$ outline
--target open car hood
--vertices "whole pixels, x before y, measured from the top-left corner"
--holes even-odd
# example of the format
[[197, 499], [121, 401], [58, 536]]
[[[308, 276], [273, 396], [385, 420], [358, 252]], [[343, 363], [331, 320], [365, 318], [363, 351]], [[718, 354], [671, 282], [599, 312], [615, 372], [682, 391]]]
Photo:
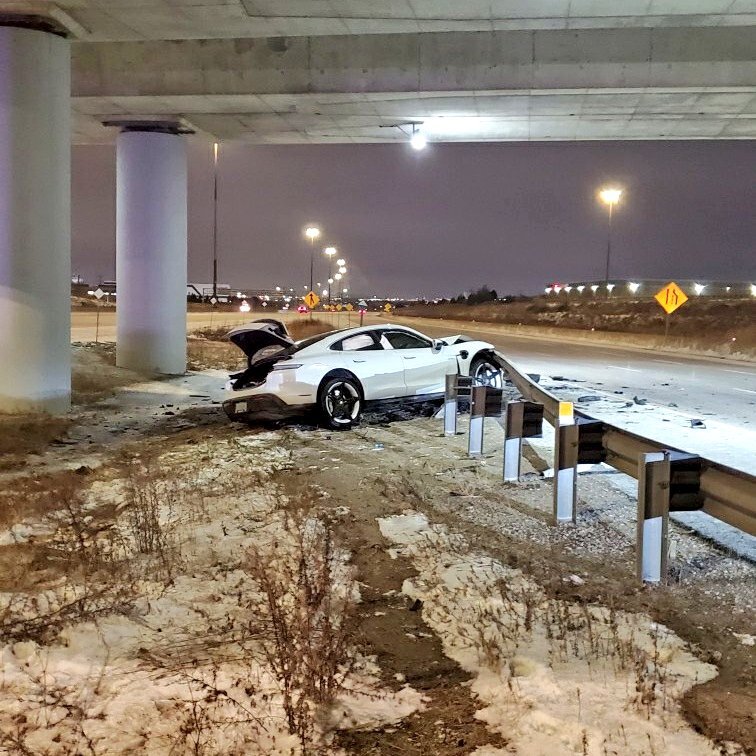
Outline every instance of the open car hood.
[[278, 351], [293, 346], [294, 342], [283, 323], [272, 319], [262, 319], [233, 329], [227, 334], [227, 338], [246, 354], [250, 363], [256, 358], [268, 357], [278, 353]]

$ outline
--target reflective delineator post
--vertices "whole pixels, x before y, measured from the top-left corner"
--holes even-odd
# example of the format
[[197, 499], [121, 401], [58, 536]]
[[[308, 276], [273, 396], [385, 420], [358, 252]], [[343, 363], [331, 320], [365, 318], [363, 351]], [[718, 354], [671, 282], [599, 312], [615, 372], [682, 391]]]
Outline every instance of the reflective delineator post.
[[482, 455], [483, 451], [483, 445], [484, 423], [486, 412], [486, 402], [487, 386], [474, 386], [471, 392], [471, 404], [469, 430], [468, 445], [468, 455], [471, 457], [478, 457]]
[[457, 431], [457, 414], [458, 406], [457, 399], [458, 393], [457, 384], [458, 374], [446, 374], [444, 413], [444, 432], [445, 436], [455, 436]]
[[636, 573], [640, 581], [651, 583], [659, 583], [665, 578], [667, 569], [668, 537], [668, 522], [670, 498], [671, 463], [669, 454], [665, 452], [642, 453], [639, 464], [638, 491], [637, 547]]
[[554, 518], [557, 524], [576, 521], [576, 493], [578, 442], [578, 429], [574, 421], [572, 402], [560, 402], [555, 432], [554, 471], [553, 501], [554, 507]]
[[519, 481], [521, 465], [522, 438], [525, 402], [513, 401], [507, 403], [505, 414], [505, 435], [503, 465], [503, 481]]

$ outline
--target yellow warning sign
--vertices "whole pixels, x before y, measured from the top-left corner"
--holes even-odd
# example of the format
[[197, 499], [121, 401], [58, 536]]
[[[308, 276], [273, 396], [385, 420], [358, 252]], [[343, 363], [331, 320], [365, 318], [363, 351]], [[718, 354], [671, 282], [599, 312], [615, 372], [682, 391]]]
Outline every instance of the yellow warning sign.
[[351, 303], [347, 303], [346, 308], [346, 310], [350, 312], [353, 311], [354, 307], [355, 306]]
[[662, 308], [669, 314], [673, 312], [685, 303], [689, 299], [683, 291], [675, 282], [670, 282], [655, 295], [655, 298]]
[[319, 297], [311, 290], [307, 295], [302, 298], [304, 302], [310, 309], [314, 309], [320, 301]]
[[392, 306], [390, 303], [386, 303], [384, 306], [384, 308], [385, 312], [389, 312], [392, 310]]
[[340, 303], [336, 305], [336, 310], [340, 312], [342, 309], [342, 303], [341, 305]]

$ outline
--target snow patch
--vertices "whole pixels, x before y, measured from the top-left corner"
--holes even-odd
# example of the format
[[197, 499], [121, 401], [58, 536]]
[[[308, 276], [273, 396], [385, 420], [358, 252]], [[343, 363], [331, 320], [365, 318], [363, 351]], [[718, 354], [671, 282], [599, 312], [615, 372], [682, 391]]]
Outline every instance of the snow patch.
[[[716, 677], [716, 668], [697, 659], [685, 643], [669, 629], [644, 615], [550, 598], [535, 581], [489, 557], [470, 551], [464, 539], [428, 522], [427, 517], [417, 512], [406, 512], [399, 516], [378, 519], [379, 528], [397, 552], [411, 560], [419, 575], [404, 582], [403, 590], [410, 598], [423, 600], [423, 617], [440, 637], [446, 654], [475, 676], [470, 690], [483, 706], [475, 715], [493, 731], [503, 734], [520, 753], [643, 753], [720, 754], [712, 742], [693, 731], [680, 714], [678, 700], [692, 686]], [[482, 750], [482, 754], [497, 754], [499, 750]]]

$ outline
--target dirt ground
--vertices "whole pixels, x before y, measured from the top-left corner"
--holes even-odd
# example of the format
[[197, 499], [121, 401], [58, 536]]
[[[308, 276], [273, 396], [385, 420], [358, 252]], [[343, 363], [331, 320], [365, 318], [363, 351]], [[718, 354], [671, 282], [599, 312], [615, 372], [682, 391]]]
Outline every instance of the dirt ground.
[[[188, 377], [182, 404], [166, 403], [160, 383], [138, 395], [150, 412], [125, 411], [117, 400], [133, 378], [114, 369], [106, 400], [85, 405], [66, 429], [49, 428], [49, 434], [68, 443], [35, 444], [30, 463], [1, 469], [4, 540], [0, 540], [1, 598], [51, 590], [65, 574], [77, 580], [82, 561], [61, 557], [58, 526], [68, 490], [78, 491], [91, 501], [87, 533], [105, 531], [125, 512], [120, 492], [128, 459], [154, 460], [161, 477], [177, 488], [190, 484], [204, 502], [184, 526], [182, 555], [172, 576], [157, 589], [145, 584], [140, 613], [110, 604], [98, 615], [57, 617], [31, 646], [53, 660], [91, 623], [128, 622], [150, 630], [133, 648], [114, 645], [108, 660], [125, 683], [133, 678], [147, 693], [156, 678], [164, 687], [157, 705], [166, 706], [175, 672], [157, 652], [172, 642], [169, 616], [180, 624], [183, 615], [165, 612], [156, 631], [154, 609], [187, 593], [194, 610], [208, 616], [214, 628], [213, 644], [238, 644], [238, 635], [223, 640], [219, 611], [230, 597], [223, 583], [240, 570], [236, 556], [283, 512], [313, 509], [333, 527], [338, 546], [346, 554], [359, 589], [354, 644], [374, 666], [376, 698], [384, 702], [416, 690], [424, 702], [393, 718], [375, 713], [361, 724], [336, 728], [324, 753], [385, 754], [457, 754], [552, 753], [522, 747], [521, 733], [487, 724], [475, 672], [458, 661], [433, 614], [440, 608], [413, 596], [406, 586], [420, 580], [418, 562], [384, 537], [380, 521], [415, 512], [466, 542], [465, 548], [533, 581], [549, 600], [580, 607], [607, 607], [647, 615], [677, 634], [699, 661], [717, 667], [714, 678], [692, 687], [661, 713], [648, 711], [648, 720], [666, 721], [669, 731], [643, 748], [623, 748], [584, 738], [561, 752], [675, 754], [679, 726], [666, 719], [679, 709], [690, 727], [710, 743], [699, 753], [756, 754], [756, 658], [753, 641], [756, 600], [756, 567], [672, 523], [671, 581], [663, 587], [641, 587], [634, 578], [635, 502], [612, 485], [612, 475], [597, 474], [581, 477], [578, 524], [556, 528], [550, 524], [551, 483], [538, 473], [550, 464], [541, 445], [528, 450], [521, 483], [501, 483], [500, 428], [491, 420], [484, 458], [472, 461], [465, 453], [466, 437], [444, 438], [439, 419], [404, 412], [376, 414], [352, 432], [336, 433], [305, 424], [263, 429], [228, 422], [212, 395], [205, 395]], [[109, 709], [95, 706], [90, 713], [77, 698], [88, 745], [72, 745], [67, 735], [33, 751], [14, 735], [0, 746], [6, 753], [132, 753], [135, 741], [117, 737], [123, 722], [98, 739], [97, 717], [109, 724]], [[263, 748], [216, 747], [196, 741], [169, 739], [153, 732], [154, 753], [296, 753]], [[0, 612], [4, 663], [18, 655], [20, 638], [8, 604]], [[204, 669], [208, 630], [186, 625], [177, 652], [193, 639], [195, 671]], [[108, 355], [99, 348], [79, 357], [79, 363], [108, 364]], [[15, 718], [12, 731], [7, 708], [0, 716], [0, 731], [18, 733], [23, 729]], [[85, 659], [64, 657], [66, 674]], [[18, 438], [35, 435], [18, 425]], [[182, 712], [197, 709], [184, 700]], [[157, 632], [169, 633], [157, 646]], [[226, 352], [203, 362], [226, 359]]]

